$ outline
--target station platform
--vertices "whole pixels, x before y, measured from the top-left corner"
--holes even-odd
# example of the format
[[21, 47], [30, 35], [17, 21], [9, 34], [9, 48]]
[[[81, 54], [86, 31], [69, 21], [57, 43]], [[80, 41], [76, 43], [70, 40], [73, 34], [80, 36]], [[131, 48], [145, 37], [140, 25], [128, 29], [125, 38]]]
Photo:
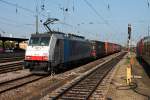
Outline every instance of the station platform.
[[127, 85], [127, 79], [126, 81], [127, 75], [127, 67], [129, 63], [129, 58], [128, 60], [129, 54], [126, 55], [119, 63], [116, 67], [117, 67], [117, 69], [113, 77], [107, 93], [106, 98], [108, 100], [150, 100], [150, 78], [149, 73], [150, 75], [150, 70], [148, 71], [149, 68], [145, 68], [150, 66], [143, 65], [145, 66], [143, 68], [142, 63], [142, 59], [141, 62], [136, 58], [136, 54], [132, 53], [131, 55], [132, 55], [134, 62], [133, 66], [132, 67], [132, 75], [131, 85]]

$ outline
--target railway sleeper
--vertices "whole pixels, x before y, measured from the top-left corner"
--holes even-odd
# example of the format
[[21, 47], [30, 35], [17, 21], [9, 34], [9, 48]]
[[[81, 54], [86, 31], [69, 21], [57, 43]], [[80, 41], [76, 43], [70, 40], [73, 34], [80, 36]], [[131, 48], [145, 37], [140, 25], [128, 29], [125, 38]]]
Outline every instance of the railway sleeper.
[[16, 67], [14, 68], [9, 68], [4, 70], [0, 70], [0, 72], [9, 71], [10, 69], [10, 71], [14, 69], [24, 69], [20, 67]]
[[9, 70], [11, 69], [5, 70], [0, 72], [0, 74], [4, 73], [9, 72], [20, 70], [22, 70], [22, 68], [16, 68], [14, 69], [13, 69]]
[[[85, 98], [87, 94], [84, 94], [78, 93], [78, 95], [74, 94], [68, 94], [64, 96], [62, 96], [62, 98], [67, 97], [76, 98]], [[79, 99], [75, 99], [77, 100]], [[67, 98], [67, 100], [68, 100], [68, 99]]]
[[89, 92], [93, 89], [82, 89], [78, 88], [80, 89], [73, 89], [70, 91], [74, 92], [78, 91], [83, 92]]
[[17, 65], [18, 66], [19, 65], [23, 65], [20, 63], [14, 63], [16, 64], [12, 64], [4, 65], [0, 66], [0, 68], [11, 67], [13, 67]]
[[75, 97], [69, 97], [65, 96], [60, 99], [62, 100], [78, 100], [76, 99], [80, 100], [84, 100], [86, 98], [79, 97], [81, 98], [77, 97], [79, 98]]
[[23, 66], [9, 66], [11, 67], [6, 67], [0, 68], [0, 72], [1, 71], [9, 69], [18, 68], [23, 68]]
[[91, 91], [91, 89], [79, 88], [78, 89], [74, 89], [70, 90], [73, 92], [74, 91], [80, 91], [78, 90], [82, 91], [87, 92]]
[[71, 92], [67, 93], [61, 97], [61, 98], [65, 96], [72, 97], [76, 97], [74, 96], [79, 97], [84, 97], [88, 95], [90, 93], [88, 92], [83, 92], [79, 91], [81, 92], [77, 91], [75, 92]]
[[95, 84], [99, 82], [98, 80], [93, 80], [90, 82], [91, 81], [87, 82], [84, 82], [78, 85], [81, 86], [92, 86], [90, 85]]
[[88, 89], [93, 88], [93, 85], [83, 85], [85, 86], [81, 85], [79, 85], [73, 88], [87, 88], [88, 86]]

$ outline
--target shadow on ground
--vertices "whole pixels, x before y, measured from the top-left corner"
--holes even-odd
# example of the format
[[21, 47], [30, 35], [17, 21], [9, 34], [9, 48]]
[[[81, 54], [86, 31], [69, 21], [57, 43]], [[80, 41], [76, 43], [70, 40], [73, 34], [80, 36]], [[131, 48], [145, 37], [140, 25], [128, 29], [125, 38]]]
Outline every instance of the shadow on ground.
[[141, 58], [138, 57], [136, 58], [140, 65], [143, 66], [144, 70], [150, 79], [150, 65], [149, 65]]

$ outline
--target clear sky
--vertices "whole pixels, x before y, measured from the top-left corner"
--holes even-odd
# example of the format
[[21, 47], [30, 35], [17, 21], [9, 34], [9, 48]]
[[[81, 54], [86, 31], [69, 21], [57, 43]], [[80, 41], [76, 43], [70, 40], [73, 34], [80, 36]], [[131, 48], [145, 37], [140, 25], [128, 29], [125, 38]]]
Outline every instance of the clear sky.
[[[117, 43], [124, 44], [127, 42], [127, 30], [128, 24], [129, 22], [132, 26], [132, 39], [135, 43], [141, 38], [147, 35], [148, 33], [148, 26], [150, 22], [150, 8], [148, 4], [149, 0], [0, 0], [0, 33], [4, 32], [6, 32], [1, 35], [5, 35], [12, 34], [13, 37], [29, 37], [31, 33], [35, 33], [35, 11], [36, 5], [38, 5], [39, 13], [39, 32], [43, 32], [46, 31], [41, 23], [44, 22], [48, 16], [53, 18], [57, 18], [61, 21], [60, 22], [54, 25], [52, 25], [52, 29], [58, 30], [60, 31], [72, 33], [85, 36], [86, 38], [90, 39], [94, 39], [104, 41], [108, 41]], [[44, 6], [44, 10], [40, 9], [43, 4]], [[64, 11], [63, 9], [66, 9], [67, 7], [68, 11]], [[23, 9], [21, 8], [26, 8], [28, 9]], [[29, 10], [31, 11], [26, 11]]]

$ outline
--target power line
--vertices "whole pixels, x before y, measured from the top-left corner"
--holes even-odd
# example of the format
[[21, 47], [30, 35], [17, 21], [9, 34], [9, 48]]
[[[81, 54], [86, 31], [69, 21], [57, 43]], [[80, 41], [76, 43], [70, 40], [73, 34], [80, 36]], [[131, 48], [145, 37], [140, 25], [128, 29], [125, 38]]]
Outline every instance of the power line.
[[10, 19], [0, 16], [0, 19], [10, 22], [11, 20], [11, 22], [15, 22], [16, 24], [16, 21]]
[[96, 12], [94, 13], [101, 18], [105, 23], [105, 24], [109, 25], [109, 24], [107, 20], [104, 20], [106, 19], [101, 16], [103, 15], [100, 15], [97, 11], [92, 5], [93, 4], [91, 4], [86, 0], [84, 0], [87, 5], [94, 11], [92, 12]]
[[[31, 24], [19, 23], [20, 22], [16, 23], [16, 21], [10, 19], [0, 16], [0, 20], [2, 20], [8, 22], [9, 22], [9, 26], [11, 23], [11, 26], [13, 22], [13, 26], [14, 25], [18, 27], [22, 27], [31, 25]], [[34, 24], [32, 24], [32, 25], [33, 25]]]
[[0, 2], [10, 5], [16, 7], [16, 5], [18, 9], [19, 8], [31, 13], [35, 13], [35, 12], [27, 8], [21, 6], [17, 4], [6, 1], [2, 0], [0, 0]]
[[[20, 28], [18, 29], [26, 27], [27, 29], [27, 25], [28, 26], [30, 25], [23, 24], [19, 24], [19, 25], [15, 23], [2, 22], [5, 20], [3, 18], [3, 21], [0, 20], [0, 23], [3, 24], [4, 24], [8, 26], [8, 25], [11, 26], [15, 27], [16, 28]], [[6, 19], [5, 21], [7, 21]], [[29, 26], [28, 28], [30, 28]]]
[[96, 12], [94, 13], [101, 18], [107, 26], [109, 26], [113, 31], [114, 29], [114, 32], [118, 33], [118, 31], [117, 31], [113, 28], [111, 26], [108, 22], [102, 15], [98, 13], [96, 9], [91, 5], [93, 4], [91, 4], [86, 0], [84, 0], [87, 5], [94, 11], [92, 12]]
[[[16, 3], [17, 4], [9, 2], [4, 0], [0, 0], [0, 2], [4, 3], [11, 6], [16, 7], [16, 14], [18, 11], [17, 7], [18, 8], [19, 8], [23, 10], [33, 14], [34, 17], [36, 13], [36, 12], [32, 10], [21, 6]], [[44, 15], [39, 12], [37, 13], [45, 17], [48, 17]]]

